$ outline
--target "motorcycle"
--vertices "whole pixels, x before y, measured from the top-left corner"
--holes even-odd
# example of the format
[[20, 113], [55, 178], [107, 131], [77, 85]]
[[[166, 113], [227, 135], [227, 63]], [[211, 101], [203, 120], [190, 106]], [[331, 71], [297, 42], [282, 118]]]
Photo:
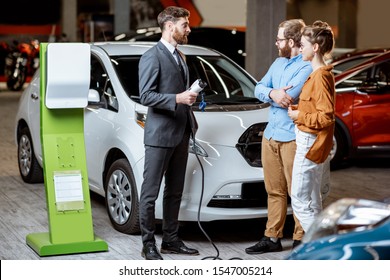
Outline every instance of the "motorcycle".
[[19, 43], [16, 41], [14, 41], [14, 46], [6, 57], [5, 62], [5, 66], [4, 73], [8, 89], [13, 91], [17, 91], [21, 90], [28, 76], [32, 76], [39, 66], [39, 44], [37, 40], [34, 40], [29, 43]]

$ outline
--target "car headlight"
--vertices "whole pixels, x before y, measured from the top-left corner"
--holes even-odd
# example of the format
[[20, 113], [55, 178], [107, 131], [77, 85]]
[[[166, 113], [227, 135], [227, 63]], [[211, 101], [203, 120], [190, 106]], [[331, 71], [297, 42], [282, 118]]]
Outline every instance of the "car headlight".
[[373, 227], [389, 217], [390, 215], [390, 204], [368, 200], [362, 199], [358, 199], [344, 198], [346, 199], [341, 199], [327, 207], [317, 218], [305, 234], [302, 240], [305, 243], [309, 242], [316, 239], [335, 234], [342, 234], [353, 231], [358, 231]]
[[[189, 153], [197, 154], [198, 155], [204, 157], [208, 157], [208, 155], [207, 153], [201, 145], [196, 142], [194, 142], [192, 138], [190, 138], [189, 147]], [[136, 123], [143, 128], [144, 128], [146, 120], [147, 114], [145, 113], [140, 112], [136, 112]]]
[[190, 138], [189, 145], [189, 153], [197, 154], [198, 155], [204, 157], [208, 157], [208, 155], [206, 151], [204, 149], [198, 142], [192, 140], [194, 139]]
[[144, 128], [146, 120], [146, 118], [147, 114], [145, 113], [140, 112], [136, 112], [136, 123], [143, 128]]

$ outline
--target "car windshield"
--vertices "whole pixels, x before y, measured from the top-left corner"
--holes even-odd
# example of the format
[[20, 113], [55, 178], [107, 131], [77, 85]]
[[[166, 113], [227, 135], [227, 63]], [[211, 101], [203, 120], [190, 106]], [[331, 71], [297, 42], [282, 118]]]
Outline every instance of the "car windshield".
[[[191, 83], [197, 79], [201, 79], [208, 84], [194, 105], [197, 106], [202, 99], [210, 106], [229, 105], [241, 105], [245, 104], [256, 105], [263, 103], [254, 97], [254, 90], [256, 82], [238, 66], [227, 59], [219, 56], [205, 56], [187, 55], [186, 60], [189, 70]], [[117, 72], [122, 85], [128, 96], [136, 101], [139, 96], [138, 79], [138, 70], [139, 56], [122, 56], [111, 58], [113, 65]]]

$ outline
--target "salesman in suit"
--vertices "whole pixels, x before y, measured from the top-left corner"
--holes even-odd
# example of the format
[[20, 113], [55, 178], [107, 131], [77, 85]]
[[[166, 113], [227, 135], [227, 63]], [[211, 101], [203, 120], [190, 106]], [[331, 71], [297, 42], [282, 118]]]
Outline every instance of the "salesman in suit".
[[197, 93], [188, 91], [189, 83], [188, 69], [183, 56], [175, 47], [179, 44], [186, 44], [188, 35], [191, 31], [189, 25], [189, 11], [183, 8], [171, 6], [162, 11], [158, 16], [157, 20], [162, 32], [162, 39], [141, 57], [139, 65], [139, 80], [140, 102], [144, 105], [149, 107], [144, 131], [145, 159], [144, 173], [140, 199], [140, 223], [143, 246], [141, 254], [146, 260], [158, 260], [163, 259], [156, 247], [155, 240], [155, 202], [158, 196], [162, 180], [165, 175], [163, 202], [162, 240], [161, 253], [167, 253], [193, 255], [200, 254], [196, 249], [188, 248], [178, 236], [178, 217], [184, 184], [185, 175], [188, 156], [188, 149], [190, 134], [196, 130], [197, 124], [190, 106], [196, 101]]

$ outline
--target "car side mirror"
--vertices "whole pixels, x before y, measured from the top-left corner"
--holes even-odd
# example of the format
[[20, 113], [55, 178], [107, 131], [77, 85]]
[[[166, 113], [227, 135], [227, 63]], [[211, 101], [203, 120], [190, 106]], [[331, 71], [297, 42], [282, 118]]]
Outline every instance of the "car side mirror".
[[98, 91], [94, 89], [89, 89], [88, 96], [88, 103], [92, 102], [93, 103], [99, 103], [100, 101], [100, 97]]

